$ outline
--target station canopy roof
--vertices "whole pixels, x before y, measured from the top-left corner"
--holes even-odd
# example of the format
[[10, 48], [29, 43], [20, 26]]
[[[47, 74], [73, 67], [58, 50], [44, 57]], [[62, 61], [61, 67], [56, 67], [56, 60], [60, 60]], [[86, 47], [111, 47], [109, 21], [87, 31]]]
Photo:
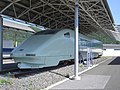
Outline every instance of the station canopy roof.
[[34, 34], [35, 31], [29, 27], [24, 25], [13, 22], [4, 20], [3, 23], [4, 29], [8, 29], [9, 28], [13, 29], [22, 30], [29, 32], [33, 32]]
[[[74, 30], [74, 0], [0, 0], [0, 13], [3, 15], [5, 15], [13, 18], [17, 20], [18, 19], [22, 20], [26, 22], [33, 23], [37, 25], [43, 26], [47, 28], [69, 28]], [[115, 31], [114, 24], [113, 26], [114, 21], [112, 16], [108, 5], [107, 0], [78, 0], [79, 4], [79, 28], [80, 32], [84, 34], [88, 34], [92, 32], [96, 32], [98, 31], [106, 33], [109, 36], [105, 30], [111, 30]]]

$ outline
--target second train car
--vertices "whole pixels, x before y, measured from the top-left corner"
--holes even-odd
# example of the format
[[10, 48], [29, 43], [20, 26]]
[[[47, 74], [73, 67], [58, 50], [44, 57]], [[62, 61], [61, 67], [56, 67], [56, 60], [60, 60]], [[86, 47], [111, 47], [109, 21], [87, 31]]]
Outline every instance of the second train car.
[[[59, 64], [59, 62], [66, 60], [69, 60], [74, 59], [74, 31], [69, 29], [57, 29], [53, 30], [46, 30], [38, 32], [34, 34], [25, 41], [22, 43], [12, 51], [11, 56], [14, 60], [14, 61], [18, 63], [18, 67], [21, 69], [39, 68], [47, 67], [51, 66], [55, 66]], [[86, 59], [87, 52], [87, 48], [91, 48], [92, 49], [93, 57], [97, 57], [102, 54], [102, 42], [99, 42], [101, 41], [91, 39], [81, 34], [79, 34], [79, 47], [80, 45], [79, 51], [80, 51], [83, 58], [84, 59]]]

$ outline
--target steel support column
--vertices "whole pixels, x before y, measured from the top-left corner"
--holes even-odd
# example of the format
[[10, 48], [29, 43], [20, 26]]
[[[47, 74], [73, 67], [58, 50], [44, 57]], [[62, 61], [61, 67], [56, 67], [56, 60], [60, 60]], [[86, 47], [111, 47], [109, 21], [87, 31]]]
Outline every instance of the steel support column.
[[3, 19], [1, 15], [0, 17], [0, 71], [2, 71], [3, 59]]
[[74, 79], [76, 80], [80, 80], [80, 77], [78, 75], [78, 67], [79, 63], [78, 54], [78, 41], [79, 35], [78, 28], [79, 26], [78, 21], [79, 23], [78, 18], [79, 18], [78, 15], [78, 8], [79, 8], [78, 4], [78, 0], [75, 0], [75, 32], [74, 39], [75, 37], [74, 50], [74, 56], [75, 60], [74, 71]]

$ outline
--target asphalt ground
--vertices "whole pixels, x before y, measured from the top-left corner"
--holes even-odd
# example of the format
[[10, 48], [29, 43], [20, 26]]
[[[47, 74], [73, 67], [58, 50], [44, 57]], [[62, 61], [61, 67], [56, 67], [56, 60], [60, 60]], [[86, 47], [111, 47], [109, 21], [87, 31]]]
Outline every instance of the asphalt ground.
[[75, 89], [80, 90], [120, 90], [120, 57], [114, 57], [114, 58], [107, 60], [96, 67], [80, 75], [81, 76], [81, 80], [68, 80], [58, 85], [57, 85], [50, 89], [51, 90], [57, 90], [57, 89], [61, 90], [65, 89], [63, 90], [77, 90]]

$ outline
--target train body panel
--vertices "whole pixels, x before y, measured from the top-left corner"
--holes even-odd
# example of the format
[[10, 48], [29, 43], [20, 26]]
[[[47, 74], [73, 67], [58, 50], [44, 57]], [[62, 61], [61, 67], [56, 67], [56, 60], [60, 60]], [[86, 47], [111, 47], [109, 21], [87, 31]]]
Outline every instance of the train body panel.
[[[33, 35], [16, 48], [12, 51], [11, 56], [14, 60], [14, 61], [19, 63], [18, 66], [18, 67], [22, 69], [31, 68], [40, 68], [52, 66], [58, 65], [60, 61], [74, 59], [74, 31], [69, 29], [64, 29], [62, 30], [48, 30], [39, 32]], [[96, 57], [98, 56], [102, 49], [101, 48], [93, 47], [96, 45], [96, 41], [97, 43], [100, 41], [94, 40], [94, 42], [92, 46], [91, 40], [83, 35], [79, 34], [81, 38], [78, 39], [80, 39], [79, 42], [80, 48], [79, 48], [84, 59], [86, 59], [86, 56], [87, 48], [91, 48], [94, 52], [93, 51], [94, 57]]]

